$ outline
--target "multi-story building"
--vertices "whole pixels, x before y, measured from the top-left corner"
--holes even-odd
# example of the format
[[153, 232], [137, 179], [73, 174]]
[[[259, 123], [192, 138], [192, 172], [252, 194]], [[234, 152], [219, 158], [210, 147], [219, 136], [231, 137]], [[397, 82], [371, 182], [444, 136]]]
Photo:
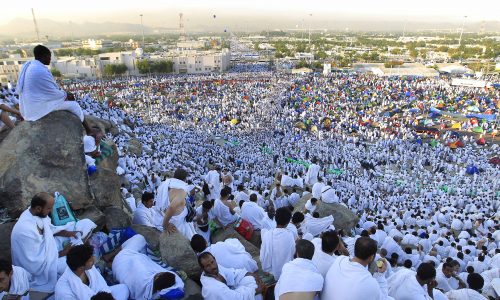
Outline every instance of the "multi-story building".
[[0, 82], [2, 83], [6, 83], [10, 81], [12, 82], [16, 82], [18, 78], [21, 68], [24, 63], [29, 60], [28, 58], [12, 57], [10, 58], [0, 60]]
[[102, 71], [105, 65], [110, 64], [125, 64], [128, 70], [128, 75], [139, 75], [139, 71], [137, 67], [137, 63], [138, 59], [142, 56], [142, 49], [139, 48], [134, 51], [115, 52], [105, 53], [99, 54], [97, 60], [96, 64], [98, 69]]
[[97, 50], [108, 48], [112, 48], [113, 44], [112, 41], [108, 40], [104, 40], [96, 39], [98, 40], [92, 39], [88, 39], [86, 40], [82, 40], [82, 47], [86, 49]]
[[51, 62], [51, 66], [63, 74], [64, 77], [71, 78], [78, 78], [91, 79], [96, 78], [99, 72], [98, 66], [94, 58], [85, 58], [81, 59], [72, 57], [67, 57], [63, 58], [57, 59]]
[[222, 51], [195, 51], [173, 52], [169, 52], [167, 55], [167, 59], [172, 60], [174, 67], [174, 72], [180, 74], [194, 74], [199, 73], [222, 72], [227, 70], [230, 64], [230, 53], [229, 49], [222, 49]]

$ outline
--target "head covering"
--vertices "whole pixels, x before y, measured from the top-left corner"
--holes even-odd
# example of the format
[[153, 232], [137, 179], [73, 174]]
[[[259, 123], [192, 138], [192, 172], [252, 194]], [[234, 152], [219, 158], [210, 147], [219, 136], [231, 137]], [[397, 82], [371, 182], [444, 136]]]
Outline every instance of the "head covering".
[[96, 146], [95, 139], [91, 136], [86, 135], [83, 139], [84, 147], [84, 151], [85, 153], [89, 153], [94, 151], [98, 148]]

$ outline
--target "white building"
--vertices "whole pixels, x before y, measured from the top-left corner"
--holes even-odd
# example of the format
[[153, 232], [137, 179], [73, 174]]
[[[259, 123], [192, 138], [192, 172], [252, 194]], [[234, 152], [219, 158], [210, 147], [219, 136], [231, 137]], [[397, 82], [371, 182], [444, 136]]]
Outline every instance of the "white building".
[[190, 50], [197, 49], [202, 49], [208, 45], [209, 44], [205, 41], [199, 40], [197, 41], [183, 41], [177, 42], [177, 49], [180, 51]]
[[295, 54], [295, 58], [298, 59], [310, 60], [314, 60], [314, 55], [312, 53], [298, 52], [296, 53]]
[[139, 75], [139, 71], [137, 67], [137, 62], [141, 57], [143, 49], [139, 48], [134, 51], [114, 52], [98, 54], [98, 58], [97, 67], [102, 71], [107, 64], [125, 64], [128, 70], [128, 75]]
[[97, 64], [95, 58], [86, 58], [80, 59], [72, 57], [63, 57], [51, 62], [51, 66], [60, 72], [64, 77], [71, 78], [77, 78], [92, 79], [96, 78], [100, 71]]
[[6, 83], [10, 81], [13, 82], [17, 82], [17, 81], [22, 65], [30, 59], [26, 58], [12, 57], [14, 58], [9, 58], [0, 60], [0, 82], [2, 83]]
[[88, 39], [86, 40], [82, 40], [82, 47], [86, 49], [97, 50], [105, 48], [111, 48], [113, 45], [112, 41], [108, 40], [103, 40], [97, 39], [99, 40], [92, 39]]
[[229, 49], [222, 49], [222, 51], [199, 51], [169, 52], [167, 55], [167, 59], [172, 60], [174, 67], [174, 72], [178, 74], [195, 74], [200, 73], [223, 72], [229, 68], [230, 62], [230, 53]]

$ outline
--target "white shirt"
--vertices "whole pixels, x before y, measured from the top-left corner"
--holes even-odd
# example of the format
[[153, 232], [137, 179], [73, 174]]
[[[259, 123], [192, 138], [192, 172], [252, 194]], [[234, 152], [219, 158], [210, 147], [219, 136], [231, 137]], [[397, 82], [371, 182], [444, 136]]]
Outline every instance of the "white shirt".
[[347, 299], [352, 300], [384, 300], [387, 296], [387, 283], [384, 274], [376, 273], [372, 276], [367, 268], [356, 262], [352, 262], [348, 257], [342, 256], [337, 258], [330, 268], [325, 278], [325, 282], [321, 297], [322, 300], [343, 300]]

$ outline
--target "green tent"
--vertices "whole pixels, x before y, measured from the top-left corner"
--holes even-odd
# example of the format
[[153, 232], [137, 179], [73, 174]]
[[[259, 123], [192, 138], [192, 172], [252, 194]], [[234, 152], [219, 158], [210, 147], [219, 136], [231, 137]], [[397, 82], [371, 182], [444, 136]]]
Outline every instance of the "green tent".
[[473, 128], [473, 132], [478, 133], [483, 133], [483, 131], [484, 131], [482, 127], [478, 126]]
[[433, 139], [428, 143], [433, 147], [433, 148], [437, 146], [439, 142], [437, 140]]

